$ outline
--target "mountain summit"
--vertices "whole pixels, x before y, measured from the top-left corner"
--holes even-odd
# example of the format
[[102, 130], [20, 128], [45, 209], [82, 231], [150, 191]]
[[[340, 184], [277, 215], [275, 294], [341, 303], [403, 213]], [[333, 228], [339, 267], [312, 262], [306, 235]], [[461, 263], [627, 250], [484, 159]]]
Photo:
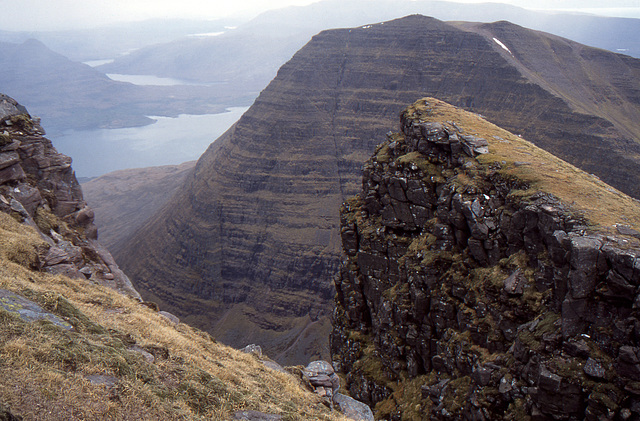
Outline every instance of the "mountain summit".
[[397, 114], [414, 99], [429, 95], [480, 114], [491, 121], [526, 138], [631, 195], [640, 198], [640, 135], [636, 121], [640, 120], [640, 60], [577, 44], [568, 40], [502, 22], [491, 24], [448, 23], [416, 15], [388, 22], [349, 29], [330, 30], [318, 34], [286, 64], [238, 123], [208, 148], [178, 194], [118, 252], [117, 258], [146, 299], [152, 300], [194, 324], [215, 333], [223, 341], [236, 346], [258, 341], [282, 360], [297, 361], [319, 347], [313, 341], [328, 328], [327, 319], [334, 291], [331, 281], [339, 262], [338, 211], [341, 202], [358, 191], [361, 164], [371, 155], [381, 136], [396, 124]]

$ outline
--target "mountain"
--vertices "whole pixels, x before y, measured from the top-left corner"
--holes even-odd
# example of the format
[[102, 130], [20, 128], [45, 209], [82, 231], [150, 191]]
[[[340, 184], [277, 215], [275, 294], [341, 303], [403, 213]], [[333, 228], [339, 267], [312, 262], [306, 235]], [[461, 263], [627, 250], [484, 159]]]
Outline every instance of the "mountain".
[[[371, 414], [366, 406], [336, 391], [341, 383], [327, 362], [316, 361], [303, 368], [285, 369], [264, 356], [256, 345], [241, 352], [220, 344], [208, 334], [181, 323], [176, 317], [142, 300], [106, 249], [98, 241], [91, 208], [87, 206], [71, 166], [71, 159], [54, 149], [37, 120], [12, 98], [0, 94], [0, 359], [0, 420], [137, 419], [190, 420], [210, 419], [325, 420], [343, 421], [353, 419], [353, 411]], [[329, 390], [318, 387], [318, 373], [331, 380]]]
[[335, 283], [337, 291], [332, 338], [333, 359], [346, 376], [350, 394], [376, 407], [376, 419], [439, 420], [480, 419], [634, 419], [640, 417], [637, 382], [640, 378], [638, 354], [640, 204], [587, 173], [479, 117], [432, 98], [422, 98], [401, 113], [400, 131], [389, 135], [363, 167], [362, 192], [346, 202], [341, 211], [341, 232], [345, 258]]
[[149, 45], [169, 42], [181, 37], [192, 36], [196, 34], [213, 33], [224, 31], [229, 27], [233, 27], [242, 23], [242, 19], [200, 20], [172, 19], [154, 19], [143, 21], [118, 23], [95, 28], [68, 30], [34, 31], [0, 31], [0, 41], [9, 43], [20, 44], [30, 39], [37, 39], [43, 43], [49, 48], [73, 61], [80, 62], [96, 60], [107, 60]]
[[[339, 263], [338, 206], [358, 190], [361, 166], [406, 104], [428, 94], [480, 114], [593, 173], [622, 190], [638, 197], [638, 128], [632, 122], [639, 118], [638, 94], [640, 62], [630, 57], [588, 47], [565, 39], [502, 22], [481, 25], [445, 23], [432, 18], [416, 15], [366, 27], [325, 31], [316, 36], [288, 62], [240, 120], [205, 152], [179, 192], [127, 242], [115, 256], [144, 296], [195, 325], [214, 333], [221, 341], [237, 346], [249, 340], [259, 342], [284, 361], [292, 361], [319, 347], [307, 347], [309, 328], [320, 328], [329, 316], [334, 289], [331, 282]], [[595, 98], [608, 106], [595, 110], [589, 98]], [[554, 58], [532, 67], [532, 63], [544, 56]]]
[[503, 4], [490, 3], [474, 4], [433, 1], [396, 2], [388, 0], [344, 1], [325, 0], [302, 7], [290, 7], [266, 12], [249, 22], [216, 37], [184, 38], [145, 47], [116, 59], [113, 63], [103, 65], [99, 68], [107, 73], [146, 74], [204, 82], [212, 82], [235, 87], [237, 95], [254, 98], [274, 77], [278, 68], [283, 64], [315, 34], [323, 29], [353, 27], [389, 20], [416, 13], [435, 17], [441, 20], [459, 20], [490, 22], [500, 20], [506, 20], [529, 28], [536, 29], [568, 38], [587, 45], [623, 52], [634, 57], [640, 57], [639, 25], [637, 19], [611, 18], [563, 13], [537, 12]]
[[145, 125], [152, 122], [148, 115], [176, 116], [181, 113], [207, 113], [222, 112], [227, 107], [216, 105], [217, 101], [227, 102], [225, 94], [210, 87], [200, 86], [158, 87], [138, 86], [127, 83], [115, 82], [102, 73], [84, 64], [74, 62], [59, 54], [52, 51], [39, 41], [31, 39], [21, 44], [0, 43], [0, 90], [20, 99], [36, 115], [40, 116], [51, 133], [58, 133], [72, 129], [89, 129], [101, 127], [125, 127]]
[[82, 187], [85, 198], [95, 212], [95, 222], [100, 234], [101, 242], [110, 249], [116, 250], [123, 246], [121, 242], [131, 236], [142, 224], [165, 204], [183, 184], [185, 179], [194, 167], [196, 162], [191, 161], [178, 165], [131, 169], [112, 172], [83, 183]]

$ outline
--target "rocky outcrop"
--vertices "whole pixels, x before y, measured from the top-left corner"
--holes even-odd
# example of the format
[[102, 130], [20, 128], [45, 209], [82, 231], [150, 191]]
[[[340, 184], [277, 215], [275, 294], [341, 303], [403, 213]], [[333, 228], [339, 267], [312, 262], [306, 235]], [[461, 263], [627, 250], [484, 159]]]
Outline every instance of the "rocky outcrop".
[[[640, 301], [640, 246], [629, 227], [616, 231], [607, 221], [626, 218], [635, 228], [640, 221], [640, 204], [626, 197], [603, 196], [614, 191], [606, 185], [474, 116], [430, 98], [416, 102], [401, 115], [401, 133], [391, 134], [364, 167], [362, 193], [342, 206], [341, 233], [345, 257], [335, 283], [337, 291], [332, 344], [334, 362], [347, 376], [347, 387], [352, 396], [376, 407], [378, 419], [446, 419], [624, 420], [640, 418], [640, 395], [636, 387], [640, 376], [638, 308]], [[623, 211], [615, 210], [615, 200], [626, 200]], [[595, 203], [589, 198], [604, 192]], [[528, 162], [518, 160], [523, 151]]]
[[[262, 353], [261, 345], [251, 344], [241, 348], [241, 352], [253, 355], [260, 362], [272, 370], [291, 375], [298, 379], [303, 386], [317, 395], [325, 406], [340, 411], [348, 419], [356, 421], [374, 421], [372, 410], [365, 404], [343, 394], [337, 392], [340, 388], [340, 379], [330, 362], [320, 360], [312, 361], [305, 367], [300, 366], [292, 367], [283, 367]], [[247, 417], [238, 419], [263, 419], [258, 417], [269, 417], [273, 415], [241, 411], [236, 413], [236, 417], [242, 416]]]
[[[339, 264], [338, 208], [342, 202], [358, 190], [362, 163], [370, 156], [379, 140], [394, 124], [401, 109], [417, 98], [429, 94], [479, 113], [537, 143], [557, 146], [565, 157], [632, 193], [640, 184], [628, 181], [638, 177], [636, 138], [623, 134], [621, 127], [638, 132], [635, 123], [640, 116], [636, 100], [637, 60], [580, 46], [570, 41], [504, 23], [482, 27], [482, 34], [422, 16], [412, 16], [382, 24], [321, 32], [280, 69], [277, 76], [235, 126], [208, 148], [179, 192], [116, 254], [119, 263], [134, 281], [146, 299], [157, 302], [187, 322], [206, 329], [222, 341], [237, 347], [258, 341], [270, 355], [282, 355], [281, 362], [296, 363], [294, 355], [324, 348], [325, 344], [308, 345], [307, 328], [326, 323], [334, 294], [331, 279]], [[564, 86], [544, 84], [536, 74], [523, 72], [524, 57], [543, 48], [550, 53], [562, 49], [564, 60], [546, 61], [551, 70], [545, 75], [571, 75], [581, 86], [592, 87], [600, 98], [607, 91], [616, 97], [616, 123], [594, 113], [578, 112], [559, 96]], [[491, 38], [495, 37], [508, 46], [517, 37], [520, 47], [512, 49], [513, 57]], [[581, 66], [564, 67], [570, 55]], [[601, 69], [587, 72], [576, 71], [593, 66]], [[592, 75], [618, 74], [614, 79]], [[302, 362], [311, 358], [302, 354]]]
[[37, 119], [31, 117], [23, 106], [5, 95], [0, 95], [0, 210], [37, 230], [44, 242], [37, 255], [28, 263], [32, 268], [55, 274], [84, 279], [110, 287], [135, 298], [141, 298], [127, 276], [122, 272], [109, 252], [96, 241], [98, 233], [93, 221], [94, 213], [83, 199], [82, 192], [71, 167], [71, 158], [56, 151], [49, 140], [44, 137], [44, 132]]

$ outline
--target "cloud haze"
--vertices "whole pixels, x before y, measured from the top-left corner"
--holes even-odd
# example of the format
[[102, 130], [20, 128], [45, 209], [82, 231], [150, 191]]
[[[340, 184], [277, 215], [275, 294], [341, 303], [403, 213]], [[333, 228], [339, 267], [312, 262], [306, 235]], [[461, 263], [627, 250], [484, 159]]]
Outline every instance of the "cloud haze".
[[[158, 18], [213, 19], [232, 15], [251, 17], [267, 10], [292, 5], [308, 5], [319, 0], [179, 0], [18, 0], [2, 2], [2, 12], [0, 16], [0, 30], [21, 31], [71, 29], [93, 27], [123, 21], [138, 21], [147, 19]], [[640, 7], [637, 0], [611, 0], [607, 2], [587, 0], [540, 0], [536, 2], [521, 0], [503, 0], [503, 2], [527, 8], [548, 8], [574, 10], [582, 9], [586, 12], [617, 16], [640, 17]], [[483, 0], [457, 0], [457, 2], [483, 2]], [[365, 8], [367, 2], [360, 0]]]

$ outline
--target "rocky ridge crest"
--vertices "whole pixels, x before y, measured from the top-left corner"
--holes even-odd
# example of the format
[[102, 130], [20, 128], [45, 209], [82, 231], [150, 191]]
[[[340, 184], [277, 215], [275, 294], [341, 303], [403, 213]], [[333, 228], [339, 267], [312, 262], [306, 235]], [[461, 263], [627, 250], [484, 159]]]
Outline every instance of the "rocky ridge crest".
[[37, 253], [31, 256], [28, 263], [32, 268], [55, 274], [60, 274], [79, 279], [84, 279], [113, 288], [126, 295], [141, 299], [129, 279], [120, 269], [107, 249], [97, 242], [98, 232], [93, 222], [94, 213], [84, 200], [80, 186], [71, 167], [71, 158], [57, 152], [48, 139], [44, 137], [44, 132], [37, 118], [32, 118], [24, 107], [8, 96], [0, 94], [0, 211], [10, 214], [16, 219], [34, 228], [40, 235], [43, 242]]
[[[337, 291], [332, 338], [334, 365], [347, 375], [347, 387], [352, 396], [376, 407], [376, 419], [449, 419], [624, 420], [640, 418], [640, 325], [637, 318], [640, 301], [640, 246], [637, 241], [638, 204], [595, 179], [472, 114], [463, 112], [432, 98], [420, 100], [401, 114], [401, 133], [391, 134], [364, 167], [362, 193], [342, 206], [341, 233], [345, 257], [335, 283]], [[624, 212], [616, 207], [615, 201], [624, 201]], [[614, 228], [616, 217], [627, 222]]]

